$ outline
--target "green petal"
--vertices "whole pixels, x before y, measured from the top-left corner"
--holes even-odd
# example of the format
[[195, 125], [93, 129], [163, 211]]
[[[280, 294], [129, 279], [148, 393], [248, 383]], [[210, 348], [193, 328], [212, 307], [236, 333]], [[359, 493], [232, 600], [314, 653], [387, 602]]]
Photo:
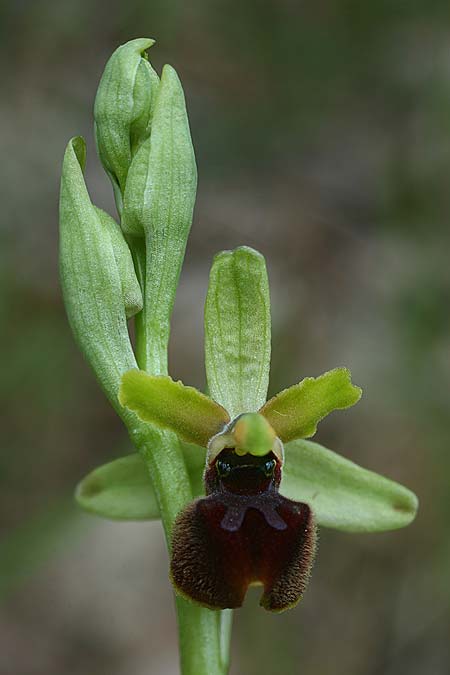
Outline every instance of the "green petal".
[[267, 275], [264, 256], [249, 247], [240, 247], [232, 251], [224, 251], [215, 257], [211, 270], [205, 309], [205, 356], [207, 380], [210, 396], [226, 408], [232, 417], [244, 412], [256, 412], [266, 401], [270, 364], [270, 299]]
[[411, 523], [417, 513], [418, 499], [410, 490], [395, 482], [363, 468], [314, 442], [296, 439], [285, 446], [286, 456], [283, 477], [280, 489], [281, 494], [291, 499], [308, 503], [312, 509], [319, 525], [349, 532], [372, 532], [398, 529]]
[[[121, 520], [151, 520], [160, 518], [157, 501], [149, 473], [144, 460], [140, 454], [134, 453], [118, 459], [97, 468], [90, 473], [78, 484], [75, 495], [78, 503], [85, 511], [110, 519]], [[194, 496], [204, 495], [202, 476], [205, 463], [205, 449], [185, 442], [181, 444]]]
[[69, 142], [65, 153], [62, 173], [60, 199], [60, 273], [65, 305], [71, 327], [75, 337], [108, 397], [119, 414], [124, 413], [116, 400], [122, 374], [136, 365], [128, 333], [122, 281], [109, 231], [103, 225], [95, 208], [92, 204], [84, 182], [83, 171], [85, 160], [85, 142], [78, 136]]
[[225, 410], [211, 399], [192, 387], [185, 386], [180, 382], [173, 381], [170, 377], [162, 376], [153, 376], [137, 369], [128, 371], [123, 377], [119, 393], [119, 400], [122, 405], [136, 413], [142, 420], [173, 431], [183, 440], [205, 447], [211, 437], [223, 429], [224, 425], [229, 421], [229, 416]]
[[309, 437], [315, 434], [318, 422], [334, 410], [347, 408], [355, 404], [361, 397], [361, 389], [351, 384], [350, 373], [346, 368], [336, 368], [316, 378], [306, 378], [296, 385], [284, 390], [268, 401], [260, 411], [266, 418], [274, 429], [280, 439], [284, 442], [299, 438]]

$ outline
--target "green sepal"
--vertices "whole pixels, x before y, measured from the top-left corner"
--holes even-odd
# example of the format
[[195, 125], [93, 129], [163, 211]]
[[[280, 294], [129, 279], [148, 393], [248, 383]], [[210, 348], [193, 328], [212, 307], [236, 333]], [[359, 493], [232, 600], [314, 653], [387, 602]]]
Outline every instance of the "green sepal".
[[351, 532], [371, 532], [393, 530], [406, 526], [414, 520], [418, 506], [417, 496], [405, 487], [383, 476], [363, 468], [339, 455], [314, 442], [303, 440], [295, 440], [285, 445], [285, 463], [280, 493], [292, 500], [309, 503], [318, 524], [330, 528]]
[[[79, 482], [75, 492], [77, 504], [87, 512], [113, 520], [154, 520], [160, 518], [159, 508], [149, 472], [144, 459], [138, 452], [117, 459], [95, 469]], [[205, 463], [205, 449], [198, 446], [181, 442], [181, 446], [186, 464], [193, 494], [197, 496], [204, 494], [202, 475]]]
[[118, 403], [117, 396], [122, 374], [137, 365], [135, 360], [128, 332], [121, 278], [109, 231], [102, 225], [97, 211], [91, 202], [83, 177], [86, 150], [84, 141], [80, 136], [69, 141], [64, 156], [60, 196], [60, 277], [67, 314], [74, 335], [109, 399], [121, 416], [123, 412]]
[[351, 375], [347, 368], [336, 368], [316, 378], [309, 377], [304, 379], [300, 383], [282, 391], [270, 400], [261, 408], [260, 413], [264, 415], [274, 429], [278, 437], [285, 443], [295, 439], [313, 436], [317, 429], [318, 422], [334, 410], [347, 408], [355, 404], [361, 398], [362, 390], [351, 383]]
[[140, 370], [134, 369], [124, 374], [119, 393], [119, 400], [122, 405], [136, 413], [140, 419], [160, 427], [172, 430], [184, 441], [206, 447], [210, 438], [222, 430], [229, 421], [229, 417], [224, 408], [196, 389], [174, 381], [168, 376], [152, 376]]
[[217, 401], [234, 417], [240, 413], [255, 412], [262, 406], [266, 399], [269, 378], [271, 339], [270, 299], [266, 267], [264, 257], [252, 248], [244, 246], [231, 251], [224, 251], [215, 257], [211, 270], [205, 308], [205, 361], [209, 394]]
[[154, 45], [154, 40], [147, 38], [140, 38], [130, 41], [116, 49], [108, 61], [98, 87], [94, 108], [94, 126], [98, 155], [112, 182], [119, 213], [122, 206], [122, 197], [125, 187], [127, 175], [134, 153], [150, 133], [151, 117], [159, 79], [147, 60], [145, 50]]
[[122, 290], [123, 301], [127, 318], [130, 318], [139, 312], [143, 306], [143, 301], [141, 289], [136, 276], [134, 265], [130, 250], [120, 227], [112, 217], [104, 211], [96, 207], [94, 207], [102, 225], [109, 234], [113, 248], [114, 254], [120, 277]]
[[99, 467], [90, 472], [77, 486], [75, 496], [78, 505], [86, 511], [107, 518], [121, 520], [145, 520], [160, 519], [160, 514], [157, 500], [145, 462], [140, 454], [135, 453], [120, 458]]

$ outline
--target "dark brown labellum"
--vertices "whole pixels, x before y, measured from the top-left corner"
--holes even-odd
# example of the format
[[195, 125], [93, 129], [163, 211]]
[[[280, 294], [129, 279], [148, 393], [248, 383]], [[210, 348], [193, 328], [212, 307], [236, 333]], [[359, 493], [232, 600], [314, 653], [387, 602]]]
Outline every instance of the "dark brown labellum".
[[278, 491], [281, 478], [281, 464], [272, 452], [260, 458], [249, 454], [240, 457], [231, 449], [225, 449], [215, 459], [204, 474], [207, 496], [191, 503], [179, 515], [174, 526], [171, 577], [175, 587], [183, 595], [212, 609], [241, 607], [249, 584], [262, 584], [264, 588], [261, 605], [270, 611], [281, 611], [295, 605], [300, 599], [308, 581], [315, 551], [316, 531], [311, 510], [307, 504], [292, 501], [281, 496]]

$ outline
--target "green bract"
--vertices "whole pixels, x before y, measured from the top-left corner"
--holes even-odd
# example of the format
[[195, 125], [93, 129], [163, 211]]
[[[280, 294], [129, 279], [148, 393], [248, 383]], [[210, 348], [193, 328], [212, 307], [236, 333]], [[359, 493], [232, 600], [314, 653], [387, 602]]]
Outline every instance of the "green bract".
[[169, 66], [164, 66], [153, 113], [150, 136], [141, 146], [133, 160], [128, 174], [124, 197], [122, 228], [133, 243], [139, 276], [145, 280], [144, 310], [139, 320], [142, 338], [136, 345], [139, 366], [151, 372], [167, 372], [167, 347], [170, 329], [170, 318], [192, 219], [197, 183], [197, 172], [182, 88], [176, 72]]
[[148, 232], [154, 237], [170, 236], [175, 228], [188, 232], [191, 224], [196, 188], [196, 168], [182, 87], [175, 70], [169, 66], [164, 66], [152, 116], [151, 134], [142, 144], [129, 169], [124, 196], [123, 228], [127, 234], [143, 236]]
[[61, 183], [60, 208], [60, 272], [66, 310], [75, 337], [109, 399], [117, 410], [119, 406], [117, 399], [118, 388], [122, 374], [136, 364], [127, 329], [127, 317], [132, 307], [124, 297], [129, 291], [135, 309], [142, 301], [128, 256], [125, 240], [119, 247], [108, 216], [102, 215], [92, 204], [84, 182], [85, 146], [83, 139], [77, 137], [70, 141], [65, 152]]

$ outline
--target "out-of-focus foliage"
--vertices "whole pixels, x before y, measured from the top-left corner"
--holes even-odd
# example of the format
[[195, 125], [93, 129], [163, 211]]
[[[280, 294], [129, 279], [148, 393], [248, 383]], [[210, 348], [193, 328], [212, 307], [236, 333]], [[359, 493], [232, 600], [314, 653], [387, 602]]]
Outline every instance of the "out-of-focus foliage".
[[236, 617], [233, 674], [311, 673], [445, 675], [449, 667], [450, 583], [449, 497], [450, 273], [449, 263], [450, 176], [450, 8], [444, 0], [360, 3], [353, 0], [301, 4], [292, 0], [205, 3], [168, 0], [99, 3], [8, 0], [0, 9], [1, 82], [0, 132], [2, 207], [0, 252], [1, 392], [3, 419], [0, 458], [0, 573], [4, 600], [0, 610], [0, 671], [8, 673], [89, 674], [175, 673], [175, 629], [159, 525], [120, 525], [63, 517], [75, 483], [92, 468], [129, 450], [122, 430], [74, 345], [63, 310], [57, 276], [57, 195], [63, 150], [69, 137], [81, 133], [89, 143], [87, 178], [94, 202], [114, 216], [111, 189], [94, 154], [93, 131], [87, 124], [98, 81], [107, 58], [118, 44], [143, 33], [158, 38], [151, 59], [158, 71], [169, 60], [183, 77], [199, 169], [199, 194], [186, 264], [176, 304], [172, 344], [173, 375], [203, 388], [202, 306], [211, 258], [218, 250], [248, 243], [263, 252], [268, 262], [274, 319], [271, 393], [305, 375], [315, 376], [339, 363], [347, 364], [366, 394], [349, 419], [344, 412], [322, 423], [316, 440], [343, 453], [352, 448], [350, 459], [405, 483], [418, 494], [422, 505], [416, 523], [400, 533], [351, 537], [323, 531], [314, 579], [300, 608], [275, 619], [257, 611], [253, 594]]

